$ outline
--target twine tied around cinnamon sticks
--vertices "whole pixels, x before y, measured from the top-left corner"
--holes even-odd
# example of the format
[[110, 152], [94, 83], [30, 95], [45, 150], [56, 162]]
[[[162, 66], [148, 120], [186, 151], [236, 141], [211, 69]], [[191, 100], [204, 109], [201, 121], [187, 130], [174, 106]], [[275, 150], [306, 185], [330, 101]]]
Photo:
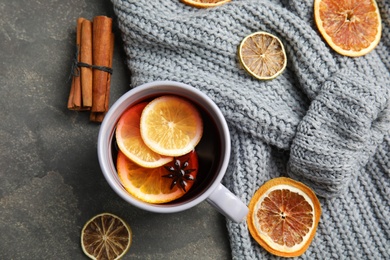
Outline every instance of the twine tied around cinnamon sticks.
[[114, 44], [114, 35], [112, 31], [112, 19], [105, 16], [95, 16], [92, 21], [82, 18], [77, 19], [76, 34], [76, 51], [74, 61], [72, 65], [72, 82], [67, 106], [69, 110], [82, 111], [86, 110], [90, 111], [90, 121], [97, 122], [102, 122], [105, 115], [108, 110], [112, 69], [112, 64]]
[[77, 46], [76, 54], [73, 63], [71, 76], [76, 76], [76, 77], [80, 76], [80, 69], [78, 68], [83, 67], [90, 68], [99, 70], [104, 71], [111, 74], [113, 73], [113, 69], [108, 67], [103, 66], [99, 66], [85, 63], [81, 62], [78, 61], [78, 57], [79, 49]]

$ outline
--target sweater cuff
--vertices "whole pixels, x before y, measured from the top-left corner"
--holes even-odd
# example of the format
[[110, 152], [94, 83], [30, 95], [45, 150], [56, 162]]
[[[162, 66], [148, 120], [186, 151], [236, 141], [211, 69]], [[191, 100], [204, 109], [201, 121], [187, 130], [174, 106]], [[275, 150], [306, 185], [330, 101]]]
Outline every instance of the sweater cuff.
[[375, 150], [378, 144], [382, 141], [384, 133], [389, 131], [390, 127], [389, 118], [389, 86], [378, 86], [363, 75], [350, 70], [345, 70], [337, 73], [325, 82], [319, 94], [313, 101], [309, 109], [299, 125], [291, 147], [290, 158], [288, 165], [288, 173], [291, 177], [301, 181], [312, 187], [317, 194], [324, 197], [333, 197], [339, 195], [345, 191], [351, 181], [357, 174], [360, 168], [366, 165], [369, 157]]

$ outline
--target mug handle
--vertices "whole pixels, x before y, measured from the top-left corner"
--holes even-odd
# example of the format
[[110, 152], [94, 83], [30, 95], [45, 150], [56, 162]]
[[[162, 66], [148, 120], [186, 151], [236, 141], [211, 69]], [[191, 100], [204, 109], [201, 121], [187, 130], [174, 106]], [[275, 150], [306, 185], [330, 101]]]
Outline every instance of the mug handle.
[[207, 199], [208, 203], [215, 207], [219, 212], [231, 220], [238, 223], [244, 220], [247, 215], [249, 210], [247, 206], [237, 197], [223, 185], [220, 183], [216, 188], [209, 196]]

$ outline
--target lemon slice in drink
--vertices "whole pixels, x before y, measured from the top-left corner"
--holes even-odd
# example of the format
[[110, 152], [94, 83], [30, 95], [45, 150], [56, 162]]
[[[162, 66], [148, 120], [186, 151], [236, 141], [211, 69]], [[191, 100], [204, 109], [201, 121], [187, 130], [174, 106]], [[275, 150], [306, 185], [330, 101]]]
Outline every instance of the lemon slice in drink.
[[180, 97], [172, 95], [166, 95], [153, 99], [143, 110], [140, 121], [140, 126], [141, 136], [146, 145], [153, 151], [161, 155], [168, 156], [180, 156], [188, 153], [194, 149], [201, 139], [203, 132], [203, 124], [201, 116], [197, 108], [189, 101]]
[[152, 168], [158, 167], [170, 162], [173, 158], [168, 156], [164, 156], [153, 151], [145, 144], [141, 137], [140, 128], [140, 119], [143, 109], [147, 106], [148, 102], [143, 102], [131, 107], [122, 114], [117, 124], [116, 129], [116, 141], [119, 148], [127, 157], [137, 164], [143, 167]]
[[193, 185], [198, 171], [198, 158], [196, 152], [194, 151], [180, 157], [176, 157], [174, 161], [160, 167], [154, 168], [145, 168], [135, 164], [119, 151], [117, 161], [117, 171], [122, 184], [129, 193], [140, 200], [151, 203], [160, 204], [172, 201], [181, 197], [189, 191]]

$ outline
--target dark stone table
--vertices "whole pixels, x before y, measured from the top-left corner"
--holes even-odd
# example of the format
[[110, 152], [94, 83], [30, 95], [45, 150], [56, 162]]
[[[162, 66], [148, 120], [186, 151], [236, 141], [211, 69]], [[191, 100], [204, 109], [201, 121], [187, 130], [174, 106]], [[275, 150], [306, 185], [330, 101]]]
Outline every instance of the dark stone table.
[[[69, 76], [75, 49], [75, 25], [78, 17], [92, 18], [97, 15], [106, 15], [115, 18], [110, 1], [78, 0], [59, 1], [55, 0], [0, 0], [0, 67], [0, 147], [0, 259], [86, 259], [80, 245], [80, 232], [85, 222], [95, 215], [104, 212], [116, 214], [128, 222], [133, 231], [133, 243], [125, 259], [231, 259], [224, 217], [205, 201], [188, 211], [174, 214], [159, 214], [146, 212], [130, 205], [116, 195], [106, 182], [99, 167], [96, 148], [99, 124], [89, 122], [89, 113], [70, 111], [66, 107], [70, 86]], [[127, 70], [120, 34], [114, 21], [115, 47], [111, 88], [111, 104], [128, 90], [130, 76]]]

